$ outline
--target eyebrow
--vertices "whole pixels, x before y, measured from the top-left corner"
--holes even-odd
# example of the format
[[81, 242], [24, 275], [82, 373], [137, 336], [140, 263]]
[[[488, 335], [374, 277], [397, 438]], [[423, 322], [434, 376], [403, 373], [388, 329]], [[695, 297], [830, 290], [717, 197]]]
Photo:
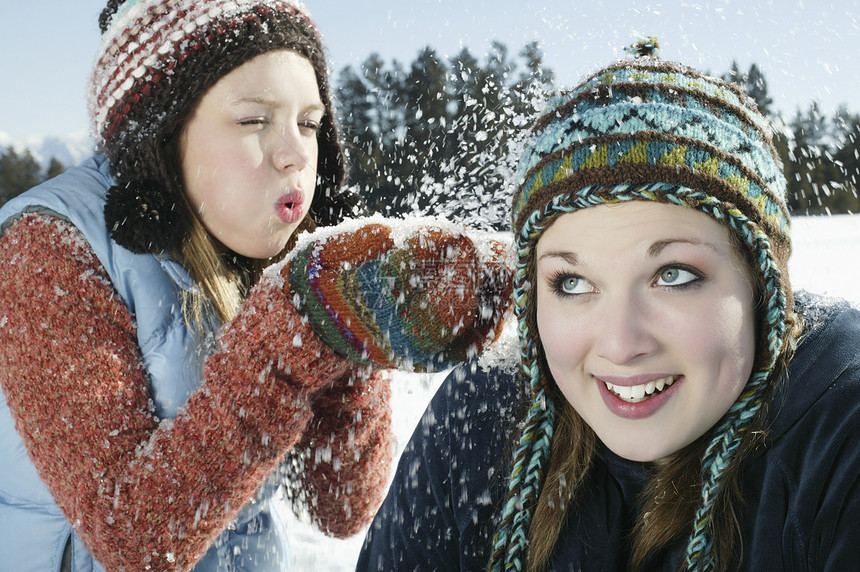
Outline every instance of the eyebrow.
[[[660, 255], [662, 251], [670, 245], [679, 243], [707, 247], [719, 254], [725, 254], [717, 246], [709, 242], [686, 238], [670, 238], [657, 241], [648, 248], [647, 255], [650, 258], [654, 258]], [[539, 261], [548, 258], [558, 258], [573, 266], [585, 265], [576, 252], [560, 250], [549, 250], [541, 255], [538, 259]]]
[[579, 256], [573, 251], [551, 250], [546, 252], [539, 257], [538, 261], [548, 258], [559, 258], [563, 260], [567, 263], [574, 266], [579, 265], [581, 262]]
[[[282, 104], [277, 100], [261, 96], [247, 96], [236, 99], [233, 103], [233, 105], [238, 105], [250, 103], [253, 104], [259, 104], [276, 108], [281, 107]], [[308, 106], [305, 111], [310, 112], [318, 111], [324, 113], [326, 109], [324, 105], [320, 102], [318, 103], [314, 103]]]
[[709, 242], [686, 238], [678, 237], [680, 238], [670, 238], [657, 241], [650, 246], [647, 252], [648, 256], [652, 258], [656, 257], [667, 247], [673, 244], [679, 243], [707, 247], [719, 254], [725, 254], [717, 246]]

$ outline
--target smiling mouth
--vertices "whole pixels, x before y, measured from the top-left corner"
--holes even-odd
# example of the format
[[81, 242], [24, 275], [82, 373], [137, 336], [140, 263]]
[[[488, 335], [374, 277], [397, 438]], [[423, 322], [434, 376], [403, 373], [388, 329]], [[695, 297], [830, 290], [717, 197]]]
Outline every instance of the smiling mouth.
[[625, 386], [615, 385], [608, 382], [603, 382], [609, 391], [618, 398], [629, 403], [639, 403], [647, 400], [659, 394], [672, 385], [681, 376], [669, 376], [662, 378], [650, 381], [644, 384], [629, 386]]

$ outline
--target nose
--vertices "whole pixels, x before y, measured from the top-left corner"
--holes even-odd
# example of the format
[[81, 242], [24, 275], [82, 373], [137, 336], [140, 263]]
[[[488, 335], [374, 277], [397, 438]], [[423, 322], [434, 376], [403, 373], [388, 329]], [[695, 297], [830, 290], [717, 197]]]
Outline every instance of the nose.
[[301, 133], [297, 126], [273, 130], [273, 141], [271, 142], [272, 160], [276, 168], [280, 170], [300, 170], [309, 167], [313, 168], [312, 162], [313, 158], [311, 149], [312, 143], [309, 138]]
[[646, 304], [634, 295], [625, 295], [603, 299], [603, 310], [593, 326], [596, 332], [595, 351], [598, 356], [616, 365], [627, 365], [639, 358], [653, 354], [658, 349], [658, 340], [654, 334], [654, 319], [648, 315]]

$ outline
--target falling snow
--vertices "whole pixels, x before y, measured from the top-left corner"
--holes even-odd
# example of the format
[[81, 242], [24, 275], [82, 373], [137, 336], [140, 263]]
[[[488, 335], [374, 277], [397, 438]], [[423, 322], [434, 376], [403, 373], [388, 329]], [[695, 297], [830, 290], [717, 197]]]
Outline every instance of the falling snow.
[[[860, 259], [860, 215], [835, 215], [827, 217], [800, 217], [793, 220], [794, 251], [789, 267], [794, 287], [832, 296], [846, 298], [860, 305], [860, 267], [854, 262]], [[353, 570], [363, 539], [363, 534], [344, 540], [331, 539], [299, 520], [285, 504], [282, 509], [290, 529], [294, 569], [333, 572]], [[393, 427], [399, 456], [426, 406], [445, 374], [409, 374], [399, 373], [394, 376], [392, 388]], [[494, 366], [516, 367], [511, 358], [517, 355], [516, 334], [510, 323], [501, 338], [481, 359]]]

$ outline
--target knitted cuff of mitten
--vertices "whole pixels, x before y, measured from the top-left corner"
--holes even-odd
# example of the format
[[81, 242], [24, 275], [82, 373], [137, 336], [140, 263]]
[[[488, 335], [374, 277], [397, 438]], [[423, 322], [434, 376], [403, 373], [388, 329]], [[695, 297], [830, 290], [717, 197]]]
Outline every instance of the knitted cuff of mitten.
[[511, 283], [510, 248], [505, 242], [489, 236], [468, 233], [463, 227], [435, 219], [411, 219], [396, 221], [376, 217], [357, 220], [312, 234], [302, 240], [279, 271], [286, 280], [294, 305], [307, 315], [317, 334], [340, 354], [360, 363], [370, 363], [379, 367], [424, 371], [443, 369], [472, 357], [497, 338], [510, 305]]
[[290, 478], [291, 492], [300, 512], [306, 511], [316, 526], [330, 536], [345, 538], [356, 534], [368, 525], [383, 499], [391, 470], [394, 449], [391, 421], [390, 387], [386, 372], [376, 370], [371, 372], [364, 365], [353, 368], [354, 375], [348, 380], [321, 394], [314, 404], [314, 417], [301, 441], [292, 451], [301, 455], [301, 471]]
[[294, 399], [307, 399], [347, 373], [350, 362], [337, 354], [316, 335], [310, 323], [297, 311], [284, 291], [281, 282], [265, 278], [256, 285], [236, 316], [224, 329], [218, 339], [218, 349], [204, 364], [209, 384], [225, 383], [234, 378], [241, 380], [230, 388], [231, 394], [253, 394], [257, 401], [266, 395], [271, 402], [268, 410], [274, 414], [284, 408], [289, 409]]

